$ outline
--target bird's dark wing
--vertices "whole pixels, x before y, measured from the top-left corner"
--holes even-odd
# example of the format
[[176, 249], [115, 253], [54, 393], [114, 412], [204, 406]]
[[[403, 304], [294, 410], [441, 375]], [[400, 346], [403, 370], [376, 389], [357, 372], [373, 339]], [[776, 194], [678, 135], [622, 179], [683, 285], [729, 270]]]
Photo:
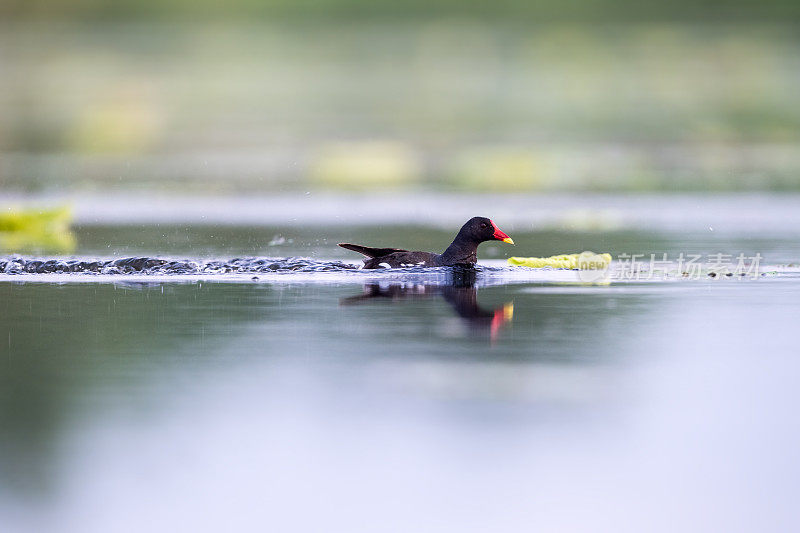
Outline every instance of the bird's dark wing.
[[438, 260], [439, 256], [429, 252], [413, 251], [399, 251], [388, 254], [364, 260], [364, 269], [394, 268], [425, 267], [439, 266]]
[[392, 248], [378, 248], [370, 247], [347, 243], [339, 243], [338, 246], [360, 253], [371, 258], [381, 257], [398, 252], [407, 252], [407, 250]]

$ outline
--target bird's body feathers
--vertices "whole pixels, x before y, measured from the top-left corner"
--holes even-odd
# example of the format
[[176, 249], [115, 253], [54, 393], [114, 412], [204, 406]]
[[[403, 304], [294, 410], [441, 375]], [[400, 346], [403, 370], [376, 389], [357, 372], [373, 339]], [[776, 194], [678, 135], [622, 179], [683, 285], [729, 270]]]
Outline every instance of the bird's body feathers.
[[477, 248], [480, 243], [489, 240], [500, 240], [513, 244], [511, 238], [500, 230], [490, 219], [481, 217], [474, 217], [464, 225], [448, 248], [441, 254], [422, 251], [409, 251], [404, 249], [371, 247], [348, 243], [339, 243], [339, 246], [365, 255], [368, 259], [364, 260], [364, 269], [416, 267], [431, 267], [465, 265], [474, 265], [477, 261]]

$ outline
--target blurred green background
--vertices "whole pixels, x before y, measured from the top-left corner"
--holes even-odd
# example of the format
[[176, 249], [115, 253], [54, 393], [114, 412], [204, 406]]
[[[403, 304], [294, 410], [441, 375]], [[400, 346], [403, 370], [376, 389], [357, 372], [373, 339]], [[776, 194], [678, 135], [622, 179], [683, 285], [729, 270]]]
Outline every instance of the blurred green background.
[[421, 189], [468, 191], [715, 191], [800, 190], [800, 2], [729, 0], [701, 5], [687, 0], [656, 4], [621, 0], [590, 1], [403, 2], [350, 0], [118, 1], [3, 1], [0, 10], [0, 192], [72, 191], [133, 189], [217, 194], [255, 191]]

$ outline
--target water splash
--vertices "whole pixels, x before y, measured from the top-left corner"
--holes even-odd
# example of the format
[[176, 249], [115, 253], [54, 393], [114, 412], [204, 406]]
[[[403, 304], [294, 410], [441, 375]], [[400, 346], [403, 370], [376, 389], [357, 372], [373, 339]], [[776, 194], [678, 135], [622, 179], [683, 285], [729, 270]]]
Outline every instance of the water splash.
[[485, 286], [501, 284], [538, 282], [587, 286], [606, 285], [613, 283], [647, 283], [675, 281], [730, 280], [750, 281], [759, 278], [800, 278], [800, 269], [795, 265], [763, 265], [757, 276], [733, 275], [716, 275], [705, 270], [688, 277], [676, 262], [660, 270], [651, 272], [644, 270], [633, 277], [618, 265], [612, 265], [605, 278], [589, 279], [584, 276], [587, 271], [549, 267], [537, 268], [504, 265], [500, 260], [469, 267], [418, 267], [364, 270], [357, 264], [338, 261], [317, 260], [303, 257], [271, 258], [258, 257], [223, 259], [182, 259], [151, 257], [103, 258], [36, 258], [14, 256], [0, 258], [0, 278], [19, 277], [28, 281], [54, 282], [85, 281], [91, 279], [103, 282], [117, 282], [124, 278], [137, 282], [158, 280], [164, 282], [194, 281], [201, 278], [218, 281], [275, 281], [279, 279], [295, 282], [379, 282], [422, 283], [432, 285], [469, 285]]
[[109, 274], [146, 274], [161, 275], [210, 274], [245, 274], [295, 272], [340, 272], [358, 270], [357, 265], [336, 261], [320, 261], [301, 257], [279, 258], [236, 258], [228, 260], [178, 260], [144, 257], [133, 257], [110, 260], [60, 259], [32, 259], [20, 257], [0, 258], [0, 274], [50, 273]]

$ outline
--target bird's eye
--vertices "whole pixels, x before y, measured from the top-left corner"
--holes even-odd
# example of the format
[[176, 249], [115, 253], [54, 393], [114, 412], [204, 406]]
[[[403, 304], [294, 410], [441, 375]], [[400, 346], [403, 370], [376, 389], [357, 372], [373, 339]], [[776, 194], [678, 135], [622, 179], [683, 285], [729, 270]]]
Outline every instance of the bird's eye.
[[486, 226], [487, 228], [487, 224], [486, 223], [482, 223], [481, 226], [485, 228]]

